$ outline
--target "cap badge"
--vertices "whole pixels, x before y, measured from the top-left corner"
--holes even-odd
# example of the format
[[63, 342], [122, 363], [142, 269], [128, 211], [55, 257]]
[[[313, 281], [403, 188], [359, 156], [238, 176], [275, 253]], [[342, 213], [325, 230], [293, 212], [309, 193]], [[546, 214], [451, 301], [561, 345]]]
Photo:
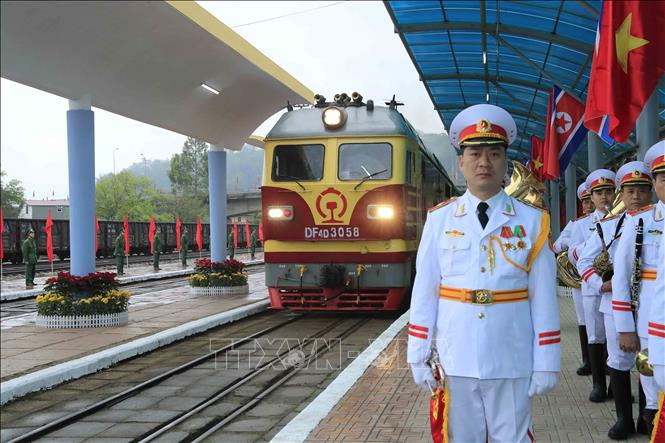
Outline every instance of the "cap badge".
[[492, 129], [491, 123], [487, 120], [483, 119], [476, 124], [476, 132], [481, 133], [486, 133], [491, 131]]
[[598, 181], [599, 181], [600, 184], [603, 184], [607, 182], [607, 179], [605, 177], [601, 176]]
[[641, 177], [641, 171], [637, 170], [636, 170], [632, 172], [632, 176], [635, 177]]

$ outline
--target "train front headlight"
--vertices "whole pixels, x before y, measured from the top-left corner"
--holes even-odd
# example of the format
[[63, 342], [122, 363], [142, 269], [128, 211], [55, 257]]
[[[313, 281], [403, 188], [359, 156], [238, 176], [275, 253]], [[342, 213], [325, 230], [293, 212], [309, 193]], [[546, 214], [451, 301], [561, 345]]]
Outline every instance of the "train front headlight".
[[326, 128], [331, 129], [336, 129], [341, 127], [345, 124], [346, 120], [346, 112], [342, 109], [334, 106], [330, 106], [323, 111], [322, 115], [322, 119], [324, 124]]
[[392, 205], [368, 205], [367, 215], [369, 219], [394, 219], [394, 210]]
[[269, 219], [274, 220], [293, 220], [293, 206], [274, 206], [268, 208], [268, 215]]

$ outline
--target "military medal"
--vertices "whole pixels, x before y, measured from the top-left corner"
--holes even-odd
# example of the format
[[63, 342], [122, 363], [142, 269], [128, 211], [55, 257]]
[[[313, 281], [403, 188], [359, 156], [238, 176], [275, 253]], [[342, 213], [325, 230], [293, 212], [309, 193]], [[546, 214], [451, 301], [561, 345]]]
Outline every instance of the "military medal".
[[[503, 238], [508, 239], [513, 237], [514, 235], [512, 230], [507, 226], [503, 226], [501, 230], [501, 232], [500, 236]], [[514, 250], [514, 246], [510, 241], [506, 241], [503, 245], [506, 251]]]
[[514, 235], [520, 239], [517, 243], [516, 245], [518, 249], [525, 249], [527, 245], [526, 246], [526, 242], [522, 239], [526, 236], [526, 233], [523, 226], [519, 225], [514, 228]]

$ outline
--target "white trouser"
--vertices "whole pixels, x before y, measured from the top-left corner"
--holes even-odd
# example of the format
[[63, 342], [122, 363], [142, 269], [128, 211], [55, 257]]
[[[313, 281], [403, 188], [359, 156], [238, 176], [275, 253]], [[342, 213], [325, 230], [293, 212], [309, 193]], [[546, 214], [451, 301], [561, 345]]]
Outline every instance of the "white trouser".
[[586, 324], [584, 314], [583, 302], [583, 298], [581, 292], [581, 288], [572, 288], [572, 296], [578, 323], [579, 326], [583, 326]]
[[588, 339], [588, 344], [604, 344], [606, 341], [603, 314], [599, 311], [601, 300], [601, 296], [583, 296], [583, 304], [585, 321]]
[[446, 378], [450, 391], [450, 406], [448, 418], [448, 434], [450, 443], [483, 443], [487, 441], [494, 443], [530, 443], [534, 441], [531, 423], [531, 400], [528, 396], [530, 378], [506, 379], [481, 379], [465, 377], [453, 377], [449, 376]]
[[[658, 410], [658, 393], [659, 389], [657, 384], [653, 376], [649, 377], [639, 374], [639, 379], [646, 398], [646, 409]], [[648, 343], [648, 338], [644, 337], [639, 337], [641, 346], [640, 349], [646, 348]]]
[[629, 371], [635, 364], [636, 353], [621, 351], [619, 344], [619, 336], [615, 328], [614, 318], [612, 314], [604, 314], [604, 323], [607, 340], [608, 362], [608, 366], [616, 370], [623, 371]]

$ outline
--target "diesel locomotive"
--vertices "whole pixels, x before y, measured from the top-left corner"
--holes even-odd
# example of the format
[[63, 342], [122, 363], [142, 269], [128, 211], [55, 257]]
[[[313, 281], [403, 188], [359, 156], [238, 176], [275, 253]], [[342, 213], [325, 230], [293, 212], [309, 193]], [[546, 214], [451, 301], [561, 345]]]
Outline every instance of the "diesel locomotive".
[[362, 95], [337, 94], [332, 102], [317, 94], [315, 105], [290, 106], [265, 138], [265, 155], [262, 192], [265, 276], [273, 309], [348, 311], [400, 310], [406, 302], [414, 276], [416, 250], [428, 208], [456, 194], [456, 189], [439, 160], [426, 147], [412, 126], [397, 109], [398, 103], [394, 98], [384, 106], [375, 106], [372, 100], [363, 101]]

